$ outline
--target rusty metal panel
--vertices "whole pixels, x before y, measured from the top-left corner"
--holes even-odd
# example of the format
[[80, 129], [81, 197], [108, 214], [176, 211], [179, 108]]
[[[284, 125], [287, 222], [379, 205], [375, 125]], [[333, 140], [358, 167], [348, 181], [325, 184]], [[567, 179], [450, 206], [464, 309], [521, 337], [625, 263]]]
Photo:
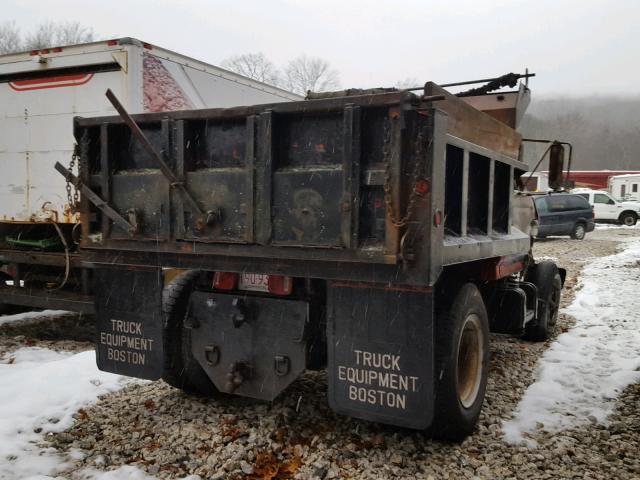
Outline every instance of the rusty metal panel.
[[240, 119], [229, 122], [191, 122], [187, 124], [186, 130], [177, 148], [181, 151], [181, 168], [186, 171], [183, 176], [186, 188], [193, 196], [206, 215], [208, 222], [183, 203], [184, 218], [179, 215], [177, 221], [181, 223], [177, 237], [195, 241], [210, 242], [248, 242], [253, 240], [253, 197], [255, 117], [250, 116], [245, 120]]
[[250, 173], [242, 169], [211, 169], [186, 173], [185, 183], [205, 212], [210, 212], [215, 217], [210, 224], [205, 223], [196, 215], [187, 215], [185, 221], [185, 239], [189, 240], [210, 242], [221, 241], [227, 242], [231, 241], [242, 242], [246, 241], [247, 225], [252, 223], [251, 212], [251, 203], [252, 199], [247, 187], [247, 177]]
[[343, 111], [332, 114], [285, 116], [276, 117], [274, 130], [276, 134], [274, 153], [273, 190], [272, 195], [273, 244], [308, 245], [334, 247], [342, 245], [342, 212], [341, 205], [344, 193], [344, 128]]
[[330, 167], [326, 169], [314, 168], [297, 171], [296, 170], [276, 172], [273, 177], [273, 244], [281, 244], [327, 246], [338, 246], [342, 244], [341, 231], [341, 207], [343, 180], [343, 173], [340, 167]]
[[[169, 214], [169, 185], [161, 174], [156, 170], [149, 170], [141, 173], [133, 172], [126, 172], [112, 175], [112, 202], [114, 207], [124, 218], [129, 219], [136, 217], [136, 223], [140, 226], [139, 239], [153, 240], [168, 239], [170, 219]], [[114, 224], [111, 227], [110, 237], [115, 239], [120, 238], [130, 238], [130, 234]]]
[[425, 95], [445, 95], [445, 100], [437, 103], [437, 108], [441, 109], [449, 115], [448, 128], [448, 133], [454, 136], [514, 159], [518, 159], [522, 136], [516, 131], [500, 121], [478, 110], [462, 100], [456, 97], [432, 82], [428, 82], [425, 87]]

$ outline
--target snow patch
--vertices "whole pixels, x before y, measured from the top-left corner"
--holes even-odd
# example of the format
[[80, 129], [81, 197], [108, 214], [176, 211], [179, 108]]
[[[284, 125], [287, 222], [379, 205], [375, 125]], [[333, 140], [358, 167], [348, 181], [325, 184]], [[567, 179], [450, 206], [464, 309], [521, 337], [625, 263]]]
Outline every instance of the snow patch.
[[557, 257], [551, 256], [536, 256], [535, 258], [537, 262], [547, 261], [551, 261], [557, 264], [559, 264], [560, 263]]
[[63, 459], [54, 449], [40, 446], [46, 433], [64, 431], [72, 425], [74, 412], [95, 401], [98, 396], [115, 391], [123, 387], [128, 380], [121, 376], [99, 371], [96, 366], [95, 353], [91, 351], [75, 354], [56, 352], [39, 348], [25, 348], [6, 356], [0, 364], [0, 457], [0, 478], [21, 478], [54, 474], [66, 465]]
[[625, 229], [629, 230], [640, 229], [640, 223], [637, 223], [637, 224], [633, 226], [629, 226], [613, 223], [595, 223], [595, 229], [599, 230], [620, 229]]
[[0, 316], [0, 325], [38, 318], [46, 317], [53, 318], [65, 315], [72, 313], [71, 312], [60, 310], [45, 310], [43, 311], [33, 311], [12, 315], [6, 315]]
[[576, 318], [576, 324], [569, 332], [560, 335], [540, 359], [537, 371], [537, 379], [526, 391], [515, 412], [514, 418], [502, 424], [506, 442], [536, 446], [529, 434], [540, 427], [551, 433], [592, 422], [605, 423], [615, 407], [615, 400], [625, 387], [640, 380], [640, 310], [638, 306], [638, 286], [640, 282], [640, 242], [636, 239], [625, 244], [625, 248], [622, 252], [595, 260], [583, 269], [582, 288], [578, 292], [574, 301], [564, 312]]
[[0, 364], [20, 364], [20, 367], [24, 367], [37, 364], [55, 361], [65, 357], [66, 356], [71, 356], [72, 352], [58, 352], [44, 348], [34, 347], [26, 347], [6, 355], [0, 360]]

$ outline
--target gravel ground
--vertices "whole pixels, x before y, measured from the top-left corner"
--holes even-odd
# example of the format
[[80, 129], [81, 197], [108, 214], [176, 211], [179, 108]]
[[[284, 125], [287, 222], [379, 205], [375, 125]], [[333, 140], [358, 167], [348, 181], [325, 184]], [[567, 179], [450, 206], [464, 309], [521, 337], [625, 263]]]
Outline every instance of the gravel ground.
[[[327, 478], [603, 478], [640, 478], [640, 384], [630, 385], [619, 398], [609, 426], [594, 424], [552, 435], [540, 430], [535, 437], [540, 446], [534, 449], [509, 445], [502, 438], [501, 423], [510, 417], [527, 386], [532, 383], [537, 361], [550, 342], [536, 344], [505, 336], [493, 335], [491, 369], [485, 403], [477, 431], [461, 445], [433, 441], [425, 434], [361, 421], [335, 415], [326, 404], [326, 381], [323, 373], [307, 373], [273, 403], [262, 403], [240, 398], [215, 400], [187, 396], [161, 382], [140, 382], [105, 397], [92, 407], [78, 412], [76, 425], [65, 432], [48, 436], [46, 440], [63, 452], [73, 450], [84, 455], [63, 477], [79, 478], [78, 470], [88, 466], [103, 470], [123, 465], [133, 465], [159, 478], [179, 478], [193, 473], [205, 478], [248, 479]], [[537, 256], [555, 258], [568, 272], [562, 302], [564, 307], [573, 299], [579, 271], [590, 258], [614, 254], [622, 240], [640, 235], [640, 229], [608, 229], [593, 232], [582, 242], [553, 238], [537, 242], [534, 249]], [[89, 346], [79, 332], [52, 339], [39, 337], [30, 320], [25, 327], [0, 327], [0, 351], [7, 352], [24, 345], [83, 350]], [[574, 320], [561, 313], [556, 333], [569, 328]], [[62, 331], [47, 325], [48, 331]]]

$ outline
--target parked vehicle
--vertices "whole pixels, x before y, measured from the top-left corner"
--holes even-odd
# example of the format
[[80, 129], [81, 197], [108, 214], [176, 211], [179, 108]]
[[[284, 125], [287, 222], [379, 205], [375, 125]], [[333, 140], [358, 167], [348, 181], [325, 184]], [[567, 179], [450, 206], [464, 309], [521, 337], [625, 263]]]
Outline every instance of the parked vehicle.
[[566, 193], [552, 193], [547, 195], [533, 196], [539, 223], [537, 237], [542, 238], [549, 236], [568, 236], [577, 240], [584, 240], [586, 233], [594, 230], [594, 218], [593, 207], [582, 196]]
[[628, 174], [624, 175], [620, 175], [609, 177], [609, 191], [612, 196], [620, 201], [631, 201], [640, 202], [640, 174]]
[[[92, 289], [92, 270], [84, 268], [76, 251], [76, 243], [81, 235], [78, 213], [71, 208], [75, 200], [67, 192], [66, 180], [53, 169], [56, 161], [69, 166], [74, 149], [73, 116], [87, 117], [114, 114], [115, 110], [103, 95], [110, 88], [129, 110], [136, 113], [214, 107], [229, 107], [251, 103], [268, 103], [302, 99], [294, 94], [132, 38], [123, 38], [85, 44], [48, 48], [0, 56], [0, 247], [0, 303], [91, 312], [93, 308]], [[123, 146], [122, 153], [136, 155], [137, 144]], [[80, 162], [74, 157], [72, 171], [77, 174]], [[150, 135], [162, 136], [164, 126]], [[102, 194], [106, 194], [110, 186], [102, 185]], [[7, 280], [15, 287], [5, 289]]]
[[[97, 363], [102, 370], [148, 379], [162, 379], [185, 391], [216, 396], [225, 393], [271, 401], [307, 369], [327, 369], [329, 405], [338, 413], [419, 430], [431, 427], [439, 437], [460, 440], [474, 430], [483, 402], [489, 368], [489, 331], [523, 335], [533, 340], [545, 340], [556, 321], [565, 272], [550, 261], [535, 263], [531, 249], [535, 211], [531, 195], [515, 195], [513, 186], [528, 166], [520, 161], [521, 137], [515, 129], [470, 105], [472, 97], [460, 98], [429, 82], [422, 93], [349, 91], [315, 96], [315, 100], [233, 108], [129, 115], [110, 93], [120, 117], [76, 118], [74, 130], [84, 168], [79, 179], [58, 163], [56, 167], [81, 193], [81, 260], [96, 270]], [[165, 287], [167, 272], [185, 270]]]
[[597, 190], [578, 189], [573, 192], [586, 199], [593, 207], [596, 222], [608, 222], [619, 223], [627, 226], [631, 226], [635, 225], [640, 215], [640, 203], [636, 202], [620, 202], [611, 197], [608, 192]]

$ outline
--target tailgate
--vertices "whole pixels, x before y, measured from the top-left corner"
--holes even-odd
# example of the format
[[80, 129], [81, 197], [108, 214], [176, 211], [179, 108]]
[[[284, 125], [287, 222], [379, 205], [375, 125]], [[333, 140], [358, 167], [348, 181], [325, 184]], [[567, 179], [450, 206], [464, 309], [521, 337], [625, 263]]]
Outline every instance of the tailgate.
[[[135, 235], [108, 219], [102, 218], [92, 224], [92, 230], [102, 231], [87, 247], [114, 246], [117, 241], [167, 241], [168, 249], [185, 250], [179, 243], [186, 241], [195, 252], [195, 245], [235, 244], [286, 247], [360, 250], [353, 256], [376, 262], [396, 263], [402, 233], [430, 217], [429, 194], [414, 192], [415, 181], [428, 182], [431, 174], [427, 148], [430, 118], [403, 104], [403, 94], [377, 95], [378, 103], [355, 98], [326, 101], [292, 102], [262, 106], [138, 115], [134, 117], [142, 131], [180, 181], [177, 187], [119, 118], [81, 119], [76, 123], [76, 136], [90, 165], [92, 187], [124, 218], [139, 226]], [[389, 210], [399, 220], [406, 212], [410, 202], [414, 216], [406, 225], [395, 227], [386, 214]]]

